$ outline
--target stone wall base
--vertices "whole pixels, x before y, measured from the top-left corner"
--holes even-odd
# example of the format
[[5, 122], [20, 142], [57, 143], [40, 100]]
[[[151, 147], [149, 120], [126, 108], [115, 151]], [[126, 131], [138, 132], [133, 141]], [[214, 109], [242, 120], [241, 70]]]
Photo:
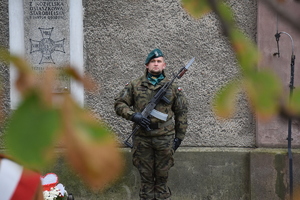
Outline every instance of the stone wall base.
[[[287, 153], [287, 149], [276, 149], [260, 148], [256, 149], [240, 148], [188, 148], [182, 147], [175, 153], [175, 166], [170, 170], [169, 186], [172, 192], [172, 200], [277, 200], [289, 199], [289, 161]], [[95, 193], [90, 191], [68, 167], [62, 158], [59, 158], [53, 167], [46, 170], [45, 173], [53, 172], [59, 176], [59, 181], [65, 185], [68, 192], [73, 194], [76, 200], [126, 200], [139, 199], [138, 195], [139, 189], [139, 175], [137, 170], [132, 166], [131, 159], [131, 155], [129, 149], [123, 149], [127, 164], [123, 175], [115, 184], [104, 191]], [[293, 165], [294, 193], [297, 193], [297, 189], [300, 184], [300, 150], [293, 150]]]

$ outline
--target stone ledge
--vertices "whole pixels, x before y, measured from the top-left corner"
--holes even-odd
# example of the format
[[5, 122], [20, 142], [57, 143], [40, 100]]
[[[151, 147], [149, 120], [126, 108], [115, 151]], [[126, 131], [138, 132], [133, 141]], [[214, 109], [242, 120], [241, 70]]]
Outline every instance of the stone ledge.
[[[207, 199], [216, 200], [259, 200], [263, 199], [282, 200], [287, 199], [289, 194], [288, 182], [289, 178], [287, 149], [277, 149], [259, 148], [255, 149], [247, 148], [194, 148], [182, 147], [175, 153], [175, 165], [170, 171], [169, 185], [173, 193], [172, 200], [203, 200]], [[126, 167], [123, 176], [113, 185], [104, 191], [94, 192], [90, 191], [74, 173], [70, 170], [68, 166], [60, 156], [55, 164], [44, 171], [44, 173], [54, 172], [59, 176], [59, 181], [65, 185], [68, 192], [73, 193], [76, 200], [127, 200], [138, 199], [139, 181], [139, 176], [138, 171], [131, 165], [131, 155], [129, 149], [122, 149], [126, 160]], [[294, 185], [295, 189], [300, 183], [300, 149], [293, 149]]]
[[[239, 148], [192, 148], [182, 147], [175, 153], [175, 165], [170, 171], [169, 185], [173, 193], [172, 200], [227, 199], [250, 199], [249, 162], [249, 152], [253, 149]], [[69, 191], [73, 191], [75, 198], [90, 200], [95, 199], [105, 200], [110, 199], [121, 200], [130, 199], [138, 199], [139, 185], [140, 184], [138, 171], [132, 166], [130, 150], [125, 148], [123, 151], [127, 162], [124, 174], [115, 185], [101, 193], [93, 193], [86, 188], [79, 179], [67, 170], [63, 160], [57, 162], [54, 168], [50, 171], [58, 174], [60, 178], [61, 182], [68, 183], [67, 187]]]

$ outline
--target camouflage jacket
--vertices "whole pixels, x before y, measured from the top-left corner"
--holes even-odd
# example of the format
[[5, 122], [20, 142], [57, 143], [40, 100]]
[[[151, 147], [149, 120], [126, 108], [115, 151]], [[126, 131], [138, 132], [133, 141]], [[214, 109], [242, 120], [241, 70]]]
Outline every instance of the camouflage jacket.
[[[175, 134], [175, 136], [182, 140], [184, 139], [187, 127], [187, 114], [188, 108], [187, 101], [183, 93], [179, 87], [174, 83], [169, 87], [165, 96], [171, 101], [170, 105], [162, 101], [154, 108], [157, 110], [168, 115], [167, 122], [172, 121], [172, 123], [167, 123], [154, 117], [150, 115], [151, 124], [157, 123], [162, 124], [163, 127], [149, 131], [143, 130], [145, 129], [141, 129], [135, 134], [145, 136], [153, 136], [168, 135]], [[116, 114], [128, 120], [131, 119], [133, 114], [137, 112], [142, 112], [143, 110], [151, 99], [164, 84], [169, 81], [167, 78], [164, 79], [159, 83], [155, 86], [151, 84], [147, 78], [146, 79], [147, 74], [145, 73], [144, 75], [132, 81], [128, 84], [124, 88], [115, 99], [114, 107]], [[163, 126], [164, 123], [168, 125]]]

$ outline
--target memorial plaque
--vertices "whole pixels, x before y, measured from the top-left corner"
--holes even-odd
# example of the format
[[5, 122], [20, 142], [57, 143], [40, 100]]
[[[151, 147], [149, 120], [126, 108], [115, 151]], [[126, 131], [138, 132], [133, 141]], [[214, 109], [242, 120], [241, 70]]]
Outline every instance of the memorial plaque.
[[[59, 71], [70, 64], [70, 30], [69, 0], [24, 0], [24, 33], [25, 51], [26, 57], [31, 64], [33, 70], [39, 73], [43, 72], [46, 68], [51, 67], [57, 68]], [[63, 75], [56, 77], [56, 83], [53, 89], [53, 93], [61, 93], [70, 92], [70, 77]]]

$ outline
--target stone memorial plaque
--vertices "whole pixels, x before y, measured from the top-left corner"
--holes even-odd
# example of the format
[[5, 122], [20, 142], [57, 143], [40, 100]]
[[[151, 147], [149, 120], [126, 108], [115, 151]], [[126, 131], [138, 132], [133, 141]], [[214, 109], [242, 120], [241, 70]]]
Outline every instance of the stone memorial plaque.
[[[23, 0], [24, 12], [24, 33], [25, 51], [26, 57], [35, 71], [39, 73], [43, 72], [46, 68], [51, 67], [57, 68], [59, 71], [70, 64], [70, 29], [69, 0]], [[56, 77], [56, 83], [53, 89], [53, 93], [61, 93], [70, 92], [70, 77], [63, 75]]]

